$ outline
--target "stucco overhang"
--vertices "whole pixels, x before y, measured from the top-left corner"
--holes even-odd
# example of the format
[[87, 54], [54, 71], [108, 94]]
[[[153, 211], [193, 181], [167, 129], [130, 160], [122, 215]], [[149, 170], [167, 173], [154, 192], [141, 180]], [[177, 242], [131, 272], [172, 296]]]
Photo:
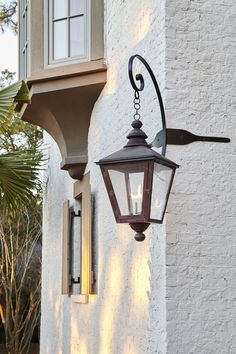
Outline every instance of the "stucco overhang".
[[97, 67], [93, 67], [93, 70], [76, 73], [66, 74], [47, 76], [40, 75], [36, 78], [29, 78], [28, 83], [30, 88], [31, 100], [31, 104], [22, 106], [20, 111], [22, 120], [26, 121], [39, 126], [46, 130], [55, 140], [60, 150], [62, 158], [61, 169], [67, 170], [72, 178], [81, 179], [85, 170], [87, 158], [88, 133], [90, 122], [90, 118], [94, 105], [102, 90], [106, 82], [106, 68], [104, 64]]

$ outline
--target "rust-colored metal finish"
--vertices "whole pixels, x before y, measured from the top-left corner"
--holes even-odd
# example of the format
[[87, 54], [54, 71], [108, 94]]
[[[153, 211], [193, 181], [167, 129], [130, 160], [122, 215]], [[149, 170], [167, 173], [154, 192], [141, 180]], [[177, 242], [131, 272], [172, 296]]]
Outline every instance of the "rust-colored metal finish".
[[[165, 157], [166, 147], [166, 128], [164, 107], [159, 87], [151, 68], [141, 56], [135, 55], [130, 58], [129, 63], [129, 76], [131, 84], [134, 89], [134, 106], [135, 112], [131, 130], [127, 137], [128, 141], [126, 145], [118, 151], [96, 162], [100, 167], [114, 214], [117, 223], [128, 223], [133, 230], [136, 231], [135, 240], [142, 242], [145, 238], [144, 232], [152, 222], [157, 223], [162, 223], [176, 168], [180, 167]], [[152, 149], [146, 140], [147, 136], [143, 130], [139, 112], [140, 106], [140, 101], [139, 92], [144, 89], [144, 78], [140, 73], [134, 77], [133, 72], [133, 61], [137, 58], [143, 63], [151, 77], [158, 97], [162, 120], [162, 153], [160, 154]], [[156, 219], [151, 218], [154, 166], [160, 165], [172, 170], [171, 179], [164, 182], [168, 183], [167, 195], [165, 196], [161, 211], [164, 209], [163, 213], [157, 214]], [[131, 192], [131, 185], [130, 175], [135, 175], [141, 172], [143, 174], [142, 189], [140, 183], [139, 203], [141, 203], [141, 208], [138, 212], [138, 202], [133, 203], [138, 194], [134, 197]], [[126, 209], [123, 209], [123, 204], [119, 206], [119, 202], [122, 203], [120, 193], [124, 195], [127, 200], [122, 202], [127, 203]], [[116, 181], [112, 181], [111, 171], [118, 173], [120, 180]], [[125, 188], [122, 192], [117, 189], [124, 178]], [[135, 204], [136, 211], [133, 210], [132, 203]], [[135, 81], [140, 82], [138, 86]], [[113, 183], [117, 184], [115, 189]], [[137, 188], [137, 178], [135, 184]]]
[[149, 227], [150, 223], [131, 223], [129, 224], [130, 226], [136, 233], [134, 237], [136, 241], [140, 242], [144, 241], [145, 237], [146, 236], [142, 233]]
[[160, 148], [161, 147], [165, 144], [170, 145], [186, 145], [195, 142], [199, 141], [204, 142], [208, 142], [229, 143], [231, 139], [224, 137], [202, 136], [196, 135], [185, 130], [181, 129], [175, 129], [167, 128], [166, 130], [162, 130], [158, 132], [154, 140], [151, 145], [154, 147]]
[[[120, 150], [100, 160], [97, 164], [100, 166], [105, 184], [115, 217], [117, 223], [129, 223], [132, 229], [136, 231], [135, 239], [138, 241], [142, 241], [146, 238], [143, 232], [147, 229], [151, 222], [158, 223], [162, 223], [164, 216], [164, 212], [161, 218], [153, 219], [150, 218], [153, 186], [154, 163], [170, 168], [172, 171], [171, 177], [165, 200], [167, 205], [167, 203], [175, 171], [179, 166], [162, 155], [151, 149], [150, 145], [147, 144], [146, 139], [147, 137], [141, 128], [142, 124], [140, 120], [134, 120], [132, 124], [132, 129], [127, 137], [128, 141], [126, 145]], [[130, 190], [128, 173], [131, 173], [135, 174], [141, 172], [144, 174], [143, 181], [142, 196], [142, 207], [140, 213], [136, 214], [132, 213], [130, 205], [131, 201], [129, 199]], [[115, 190], [110, 174], [110, 171], [122, 172], [124, 176], [126, 186], [127, 202], [128, 208], [127, 213], [123, 214], [118, 201], [117, 189]], [[166, 204], [164, 210], [166, 209]]]

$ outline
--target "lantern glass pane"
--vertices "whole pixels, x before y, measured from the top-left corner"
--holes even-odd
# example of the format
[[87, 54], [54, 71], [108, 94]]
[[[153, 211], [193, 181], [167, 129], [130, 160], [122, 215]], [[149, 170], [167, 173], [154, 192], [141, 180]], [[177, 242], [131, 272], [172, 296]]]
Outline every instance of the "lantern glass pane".
[[121, 167], [112, 169], [108, 169], [108, 171], [113, 188], [120, 212], [122, 216], [127, 215], [138, 215], [142, 214], [143, 210], [143, 195], [144, 175], [144, 171], [143, 166], [137, 166], [132, 167]]
[[160, 222], [163, 218], [167, 201], [168, 200], [169, 190], [170, 184], [172, 180], [172, 176], [173, 172], [172, 168], [155, 163], [154, 165], [153, 178], [152, 192], [151, 205], [151, 210], [150, 217], [151, 219], [160, 220]]

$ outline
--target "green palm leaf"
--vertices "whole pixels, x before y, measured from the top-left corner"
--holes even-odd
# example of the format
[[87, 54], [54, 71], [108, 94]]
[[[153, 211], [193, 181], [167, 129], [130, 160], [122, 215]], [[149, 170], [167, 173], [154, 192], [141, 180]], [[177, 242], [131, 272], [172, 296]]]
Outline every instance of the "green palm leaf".
[[7, 118], [9, 114], [13, 113], [15, 103], [30, 103], [29, 92], [28, 88], [25, 82], [23, 81], [19, 81], [1, 90], [0, 91], [0, 123]]
[[[22, 149], [15, 151], [0, 154], [0, 212], [16, 212], [23, 205], [30, 202], [34, 199], [40, 184], [38, 177], [39, 172], [41, 168], [42, 158], [42, 153], [38, 151], [35, 148], [30, 150]], [[8, 126], [12, 119], [16, 103], [30, 103], [28, 87], [24, 81], [19, 81], [1, 90], [0, 91], [0, 123], [2, 126], [2, 132]]]
[[0, 155], [0, 203], [1, 211], [10, 211], [17, 210], [17, 206], [28, 203], [34, 196], [36, 189], [37, 182], [40, 169], [40, 161], [42, 161], [42, 157], [41, 153], [33, 151], [24, 152], [20, 151]]

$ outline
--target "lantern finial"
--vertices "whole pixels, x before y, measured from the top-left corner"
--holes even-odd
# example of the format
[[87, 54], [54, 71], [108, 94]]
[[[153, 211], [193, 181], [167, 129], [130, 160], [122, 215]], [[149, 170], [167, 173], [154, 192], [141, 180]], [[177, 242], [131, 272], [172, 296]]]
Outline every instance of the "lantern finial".
[[129, 140], [125, 147], [142, 146], [150, 147], [149, 146], [147, 142], [146, 143], [147, 136], [145, 132], [141, 129], [142, 125], [142, 122], [139, 120], [134, 120], [131, 125], [132, 125], [133, 128], [129, 133], [127, 137], [128, 141]]
[[131, 223], [129, 224], [131, 228], [135, 231], [136, 231], [136, 233], [134, 237], [136, 241], [140, 242], [144, 241], [145, 237], [144, 233], [143, 232], [149, 227], [150, 223]]

